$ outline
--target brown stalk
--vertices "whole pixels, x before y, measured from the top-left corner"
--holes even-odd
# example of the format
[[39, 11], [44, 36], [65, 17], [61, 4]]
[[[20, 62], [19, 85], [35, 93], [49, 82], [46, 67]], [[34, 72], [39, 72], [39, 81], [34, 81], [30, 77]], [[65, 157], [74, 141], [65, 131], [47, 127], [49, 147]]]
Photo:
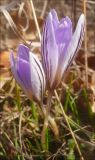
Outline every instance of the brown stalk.
[[85, 17], [85, 38], [84, 42], [85, 56], [85, 73], [86, 85], [88, 88], [88, 60], [87, 47], [87, 18], [86, 14], [87, 16], [86, 9], [86, 0], [83, 0], [83, 9]]

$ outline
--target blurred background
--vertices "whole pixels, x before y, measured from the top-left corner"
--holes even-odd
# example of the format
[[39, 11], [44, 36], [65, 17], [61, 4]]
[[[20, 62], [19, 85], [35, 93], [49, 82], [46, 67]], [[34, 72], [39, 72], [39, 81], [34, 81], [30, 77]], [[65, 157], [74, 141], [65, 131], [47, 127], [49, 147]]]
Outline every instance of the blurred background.
[[[49, 130], [50, 134], [49, 135], [50, 145], [49, 152], [47, 153], [42, 152], [40, 141], [40, 136], [42, 127], [44, 120], [41, 116], [40, 112], [37, 107], [36, 110], [38, 121], [35, 120], [35, 115], [33, 118], [33, 113], [30, 108], [31, 104], [20, 88], [18, 90], [15, 82], [12, 76], [10, 68], [9, 57], [12, 48], [16, 57], [18, 45], [22, 43], [26, 44], [28, 47], [31, 42], [31, 49], [40, 59], [41, 57], [40, 40], [35, 21], [33, 10], [34, 9], [39, 26], [40, 32], [42, 32], [44, 21], [48, 13], [51, 9], [55, 9], [58, 15], [59, 19], [68, 16], [71, 18], [73, 26], [73, 32], [75, 28], [79, 17], [84, 12], [86, 19], [86, 31], [83, 43], [76, 60], [76, 65], [72, 65], [69, 73], [64, 81], [64, 85], [61, 85], [58, 90], [60, 100], [68, 116], [81, 126], [86, 128], [84, 132], [78, 128], [72, 125], [73, 130], [80, 130], [79, 134], [75, 134], [80, 145], [81, 150], [86, 160], [95, 160], [95, 0], [5, 0], [0, 0], [0, 160], [6, 159], [11, 160], [17, 159], [18, 160], [23, 160], [23, 153], [26, 160], [33, 154], [33, 160], [43, 160], [48, 159], [52, 160], [52, 156], [55, 156], [59, 160], [67, 158], [67, 160], [79, 160], [78, 154], [77, 154], [75, 146], [71, 138], [70, 133], [65, 123], [64, 118], [62, 114], [54, 95], [51, 110], [52, 114], [55, 118], [59, 128], [60, 136], [58, 141], [54, 136], [54, 131]], [[47, 95], [46, 93], [44, 100], [44, 104], [46, 105]], [[31, 7], [30, 2], [31, 1], [33, 2], [34, 7]], [[21, 108], [21, 112], [19, 112], [19, 105]], [[22, 126], [19, 125], [22, 120]], [[35, 107], [38, 104], [34, 104]], [[23, 116], [21, 115], [23, 110]], [[63, 132], [65, 136], [63, 138]]]

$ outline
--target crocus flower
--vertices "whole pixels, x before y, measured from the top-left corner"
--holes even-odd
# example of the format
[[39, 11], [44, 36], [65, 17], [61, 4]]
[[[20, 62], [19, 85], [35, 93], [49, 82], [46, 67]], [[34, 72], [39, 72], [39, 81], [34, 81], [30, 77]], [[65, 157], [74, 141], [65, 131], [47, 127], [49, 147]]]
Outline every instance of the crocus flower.
[[10, 55], [11, 69], [14, 76], [17, 82], [21, 87], [25, 93], [29, 98], [29, 99], [33, 99], [32, 98], [38, 102], [40, 102], [42, 99], [43, 94], [45, 87], [45, 78], [43, 69], [40, 62], [36, 56], [32, 53], [31, 53], [29, 48], [24, 45], [20, 44], [18, 50], [18, 54], [16, 59], [14, 58], [13, 51], [12, 52]]
[[52, 10], [49, 14], [45, 22], [42, 35], [41, 50], [42, 48], [42, 57], [43, 65], [46, 76], [47, 83], [47, 87], [51, 90], [56, 88], [60, 83], [65, 72], [68, 68], [76, 55], [81, 46], [84, 34], [84, 27], [85, 19], [83, 13], [80, 17], [77, 24], [76, 29], [74, 33], [72, 31], [72, 23], [69, 17], [66, 17], [62, 19], [59, 21], [55, 10]]

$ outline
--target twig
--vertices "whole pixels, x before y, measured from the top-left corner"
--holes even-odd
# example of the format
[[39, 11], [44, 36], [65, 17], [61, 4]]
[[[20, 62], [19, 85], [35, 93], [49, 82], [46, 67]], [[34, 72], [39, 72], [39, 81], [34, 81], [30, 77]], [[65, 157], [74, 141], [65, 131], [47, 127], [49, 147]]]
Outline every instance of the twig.
[[22, 150], [22, 139], [21, 136], [22, 138], [21, 134], [22, 122], [23, 111], [24, 112], [23, 110], [20, 114], [19, 125], [19, 138], [21, 150]]
[[35, 23], [39, 37], [39, 38], [41, 42], [41, 36], [39, 26], [36, 15], [34, 7], [33, 2], [34, 1], [30, 0], [30, 2], [32, 9], [33, 14], [35, 22]]
[[26, 20], [25, 27], [23, 27], [23, 32], [26, 32], [29, 27], [29, 17], [26, 12], [24, 8], [25, 3], [23, 1], [20, 6], [19, 4], [18, 18], [20, 19], [23, 12]]
[[[80, 129], [78, 129], [73, 131], [77, 140], [82, 143], [84, 143], [87, 147], [91, 147], [91, 148], [95, 149], [95, 143], [92, 143], [81, 138], [75, 133], [80, 131]], [[64, 127], [68, 132], [69, 130], [65, 124], [63, 124], [61, 125], [64, 126]], [[70, 133], [68, 133], [63, 137], [66, 137], [70, 135]], [[86, 126], [81, 129], [87, 128], [87, 126]], [[64, 136], [60, 137], [61, 138]]]
[[80, 141], [82, 143], [84, 143], [87, 147], [91, 147], [89, 148], [94, 150], [95, 148], [95, 143], [92, 143], [81, 138], [77, 135], [75, 135], [79, 142]]
[[1, 13], [3, 9], [4, 11], [4, 9], [8, 11], [12, 10], [13, 9], [19, 4], [20, 4], [20, 0], [16, 0], [12, 1], [12, 2], [5, 5], [1, 5], [0, 7], [0, 11]]
[[87, 47], [87, 24], [86, 11], [86, 0], [84, 0], [83, 3], [83, 9], [85, 17], [85, 39], [84, 43], [85, 53], [85, 75], [86, 77], [85, 76], [86, 80], [86, 85], [88, 88], [88, 60]]
[[22, 40], [26, 43], [25, 39], [23, 35], [22, 36], [20, 32], [17, 28], [16, 25], [13, 20], [8, 11], [4, 9], [2, 9], [2, 13], [3, 13], [10, 26], [16, 35]]
[[47, 7], [48, 1], [49, 0], [45, 0], [44, 3], [43, 8], [41, 13], [40, 18], [43, 18]]

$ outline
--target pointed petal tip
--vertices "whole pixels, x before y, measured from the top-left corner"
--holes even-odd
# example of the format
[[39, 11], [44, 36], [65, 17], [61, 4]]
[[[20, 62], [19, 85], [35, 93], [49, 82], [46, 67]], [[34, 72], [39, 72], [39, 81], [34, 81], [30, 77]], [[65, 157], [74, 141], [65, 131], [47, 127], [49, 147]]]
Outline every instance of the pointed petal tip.
[[21, 47], [26, 47], [24, 44], [20, 43], [18, 47], [18, 48]]
[[29, 55], [28, 54], [30, 49], [25, 45], [23, 44], [19, 44], [17, 53], [17, 57], [18, 57], [27, 61], [29, 61]]
[[55, 9], [51, 9], [50, 13], [53, 14], [57, 14]]
[[85, 16], [83, 12], [80, 16], [80, 17], [85, 18]]
[[53, 9], [48, 13], [50, 14], [48, 14], [51, 19], [53, 19], [53, 18], [57, 20], [58, 20], [57, 13], [55, 9]]
[[79, 22], [82, 23], [86, 22], [85, 21], [85, 15], [82, 13], [79, 18]]
[[20, 45], [19, 43], [18, 50], [19, 52], [19, 49], [24, 49], [22, 48], [26, 49], [24, 48], [29, 49], [27, 46], [21, 43]]
[[78, 21], [76, 28], [77, 32], [79, 32], [79, 34], [82, 34], [80, 33], [85, 32], [85, 15], [83, 14], [81, 14]]
[[66, 22], [67, 27], [69, 25], [71, 27], [72, 27], [72, 23], [71, 19], [67, 16], [64, 18], [63, 17], [64, 23]]

